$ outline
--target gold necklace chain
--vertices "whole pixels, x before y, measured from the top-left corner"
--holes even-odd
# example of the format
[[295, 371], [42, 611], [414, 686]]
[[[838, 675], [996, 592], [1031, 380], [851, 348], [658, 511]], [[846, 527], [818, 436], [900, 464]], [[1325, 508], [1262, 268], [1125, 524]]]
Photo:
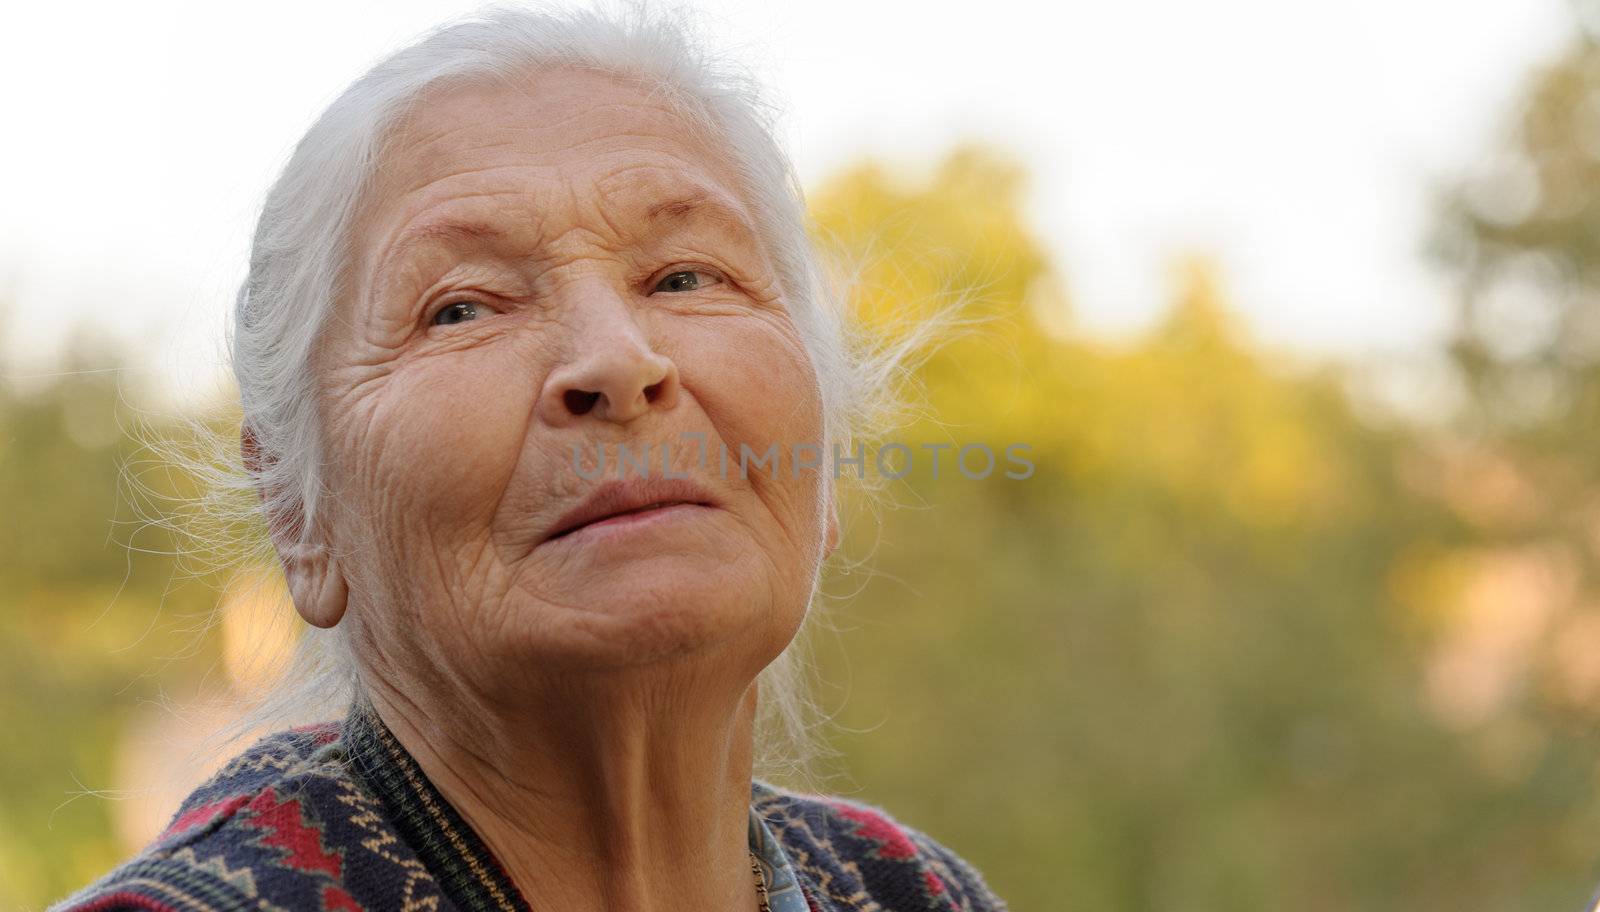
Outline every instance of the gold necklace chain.
[[752, 873], [755, 879], [758, 893], [759, 912], [771, 912], [765, 875], [755, 854], [752, 850], [750, 856]]

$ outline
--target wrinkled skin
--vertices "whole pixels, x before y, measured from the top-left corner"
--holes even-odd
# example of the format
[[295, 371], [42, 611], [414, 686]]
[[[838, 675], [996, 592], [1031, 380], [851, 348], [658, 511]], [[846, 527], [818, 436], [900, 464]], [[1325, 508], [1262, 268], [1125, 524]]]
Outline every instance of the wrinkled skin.
[[[719, 474], [714, 457], [701, 469], [684, 432], [703, 434], [712, 448], [822, 441], [819, 389], [781, 287], [724, 155], [633, 84], [598, 74], [556, 71], [524, 77], [515, 88], [452, 88], [427, 95], [388, 149], [358, 213], [348, 283], [313, 351], [328, 498], [318, 524], [323, 550], [281, 550], [298, 610], [316, 625], [348, 624], [364, 680], [385, 720], [495, 850], [524, 891], [555, 908], [740, 908], [751, 889], [742, 851], [756, 674], [786, 647], [803, 617], [820, 562], [837, 541], [826, 472]], [[660, 521], [545, 540], [555, 522], [597, 485], [574, 470], [573, 445], [592, 455], [597, 445], [673, 445], [675, 469], [690, 473], [715, 496], [717, 507], [678, 510]], [[704, 882], [685, 894], [683, 864]], [[662, 886], [677, 867], [675, 895]]]

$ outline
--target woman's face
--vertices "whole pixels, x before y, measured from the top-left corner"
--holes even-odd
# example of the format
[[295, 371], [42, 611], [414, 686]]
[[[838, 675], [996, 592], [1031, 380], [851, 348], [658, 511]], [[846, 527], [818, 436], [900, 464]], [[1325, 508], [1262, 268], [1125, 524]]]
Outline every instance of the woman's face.
[[[495, 690], [524, 671], [633, 666], [673, 656], [705, 654], [752, 674], [786, 646], [805, 611], [816, 569], [832, 539], [825, 471], [790, 469], [793, 444], [822, 442], [819, 388], [780, 286], [723, 154], [629, 82], [591, 73], [557, 71], [529, 77], [513, 88], [461, 88], [429, 94], [385, 153], [356, 222], [348, 284], [313, 352], [332, 506], [326, 533], [350, 589], [349, 614], [364, 661], [385, 675], [440, 674]], [[691, 501], [569, 531], [577, 508], [618, 473], [619, 444], [635, 455], [648, 446], [650, 485], [663, 482], [662, 446], [669, 446], [678, 488], [621, 490], [652, 500]], [[785, 455], [776, 478], [753, 464], [745, 479], [737, 467], [741, 443], [760, 455], [774, 442]], [[605, 477], [587, 479], [604, 451]], [[731, 454], [726, 475], [718, 463], [721, 446]], [[598, 505], [602, 514], [629, 500]]]

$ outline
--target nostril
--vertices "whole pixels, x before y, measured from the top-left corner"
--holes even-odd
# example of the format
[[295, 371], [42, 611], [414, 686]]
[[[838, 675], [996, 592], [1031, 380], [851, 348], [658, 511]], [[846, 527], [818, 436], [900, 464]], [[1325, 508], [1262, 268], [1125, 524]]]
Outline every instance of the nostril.
[[665, 384], [663, 382], [651, 385], [645, 388], [644, 393], [645, 398], [648, 403], [654, 404], [660, 396], [663, 390]]
[[572, 415], [580, 416], [589, 413], [596, 405], [601, 394], [597, 392], [587, 392], [580, 390], [568, 390], [562, 395], [565, 406]]

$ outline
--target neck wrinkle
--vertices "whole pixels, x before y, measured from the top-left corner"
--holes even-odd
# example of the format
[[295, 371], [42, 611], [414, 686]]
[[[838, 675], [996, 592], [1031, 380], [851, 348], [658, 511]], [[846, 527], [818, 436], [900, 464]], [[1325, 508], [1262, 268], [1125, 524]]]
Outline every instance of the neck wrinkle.
[[391, 781], [414, 769], [414, 800], [396, 810], [415, 836], [441, 850], [426, 864], [443, 868], [442, 885], [463, 896], [462, 908], [507, 910], [546, 909], [646, 912], [756, 909], [756, 890], [750, 870], [753, 725], [757, 686], [752, 683], [738, 699], [716, 711], [702, 701], [681, 701], [669, 708], [641, 706], [634, 698], [618, 701], [609, 713], [574, 710], [595, 704], [570, 695], [562, 712], [526, 713], [513, 724], [485, 725], [488, 713], [456, 712], [441, 719], [388, 687], [370, 687], [370, 746], [385, 747]]

